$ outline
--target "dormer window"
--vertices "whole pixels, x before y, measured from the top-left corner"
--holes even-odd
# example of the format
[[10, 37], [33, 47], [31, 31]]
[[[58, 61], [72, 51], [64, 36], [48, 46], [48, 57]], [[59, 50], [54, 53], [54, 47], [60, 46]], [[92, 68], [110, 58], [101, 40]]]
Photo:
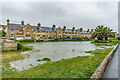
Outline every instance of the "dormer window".
[[27, 29], [27, 33], [30, 33], [29, 29]]

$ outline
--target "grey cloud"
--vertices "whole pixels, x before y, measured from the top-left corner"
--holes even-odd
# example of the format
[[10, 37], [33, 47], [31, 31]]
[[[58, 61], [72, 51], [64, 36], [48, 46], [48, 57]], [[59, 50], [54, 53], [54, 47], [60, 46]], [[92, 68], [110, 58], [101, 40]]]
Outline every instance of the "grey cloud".
[[94, 28], [98, 25], [104, 25], [109, 27], [117, 31], [117, 24], [118, 19], [117, 12], [117, 3], [115, 2], [77, 2], [79, 3], [73, 2], [75, 3], [67, 2], [62, 2], [58, 3], [54, 2], [33, 2], [15, 3], [7, 3], [7, 2], [3, 4], [2, 8], [3, 18], [2, 23], [4, 24], [6, 23], [6, 19], [8, 18], [12, 21], [10, 22], [20, 23], [22, 19], [24, 19], [26, 23], [30, 23], [32, 25], [37, 25], [38, 21], [39, 22], [43, 25], [50, 26], [52, 26], [52, 24], [57, 24], [55, 25], [63, 27], [65, 24], [67, 27], [68, 28], [72, 28], [74, 25], [77, 29], [78, 28], [82, 27], [86, 29], [89, 28]]

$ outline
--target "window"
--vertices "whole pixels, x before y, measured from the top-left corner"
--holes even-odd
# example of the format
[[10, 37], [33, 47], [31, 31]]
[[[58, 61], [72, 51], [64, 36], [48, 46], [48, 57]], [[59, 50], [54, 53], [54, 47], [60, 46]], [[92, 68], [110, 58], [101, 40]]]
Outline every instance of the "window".
[[27, 31], [28, 34], [30, 32], [28, 28]]
[[32, 33], [35, 34], [35, 32]]
[[44, 40], [46, 38], [44, 34], [43, 36]]
[[22, 33], [22, 31], [19, 31], [19, 33]]
[[11, 35], [11, 38], [13, 38], [13, 35]]
[[60, 30], [59, 33], [60, 34], [61, 34]]
[[35, 35], [32, 37], [35, 38]]
[[22, 35], [18, 35], [18, 38], [22, 38], [24, 36]]
[[37, 36], [39, 40], [40, 36], [40, 35]]
[[30, 35], [26, 35], [26, 37], [30, 37]]
[[11, 33], [13, 33], [13, 30], [11, 30]]

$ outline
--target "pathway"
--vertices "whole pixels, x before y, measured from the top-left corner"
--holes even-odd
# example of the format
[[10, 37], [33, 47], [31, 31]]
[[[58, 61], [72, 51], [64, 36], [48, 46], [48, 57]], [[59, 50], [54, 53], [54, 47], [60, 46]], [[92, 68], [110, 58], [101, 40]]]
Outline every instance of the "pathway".
[[[103, 79], [102, 80], [120, 80], [120, 45], [119, 46], [117, 50], [116, 50], [112, 58], [108, 64], [108, 66], [107, 66], [103, 76]], [[119, 79], [118, 79], [118, 78], [119, 78]]]

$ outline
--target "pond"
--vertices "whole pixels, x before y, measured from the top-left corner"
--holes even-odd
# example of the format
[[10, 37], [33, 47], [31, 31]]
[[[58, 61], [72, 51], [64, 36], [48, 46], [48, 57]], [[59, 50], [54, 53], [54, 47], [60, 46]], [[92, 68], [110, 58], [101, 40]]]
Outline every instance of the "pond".
[[[25, 56], [25, 58], [21, 60], [13, 61], [9, 63], [12, 68], [17, 68], [15, 69], [19, 71], [26, 70], [27, 70], [32, 67], [37, 66], [37, 65], [46, 63], [48, 61], [42, 61], [41, 59], [45, 58], [49, 58], [52, 61], [58, 61], [58, 60], [71, 58], [79, 56], [95, 56], [93, 55], [88, 53], [84, 53], [84, 51], [94, 50], [99, 49], [110, 48], [115, 46], [98, 46], [93, 44], [92, 45], [90, 41], [84, 42], [84, 41], [82, 42], [48, 42], [38, 43], [34, 43], [22, 44], [26, 46], [31, 46], [33, 47], [33, 51], [29, 52], [26, 52], [27, 56]], [[24, 51], [23, 54], [25, 53]]]

